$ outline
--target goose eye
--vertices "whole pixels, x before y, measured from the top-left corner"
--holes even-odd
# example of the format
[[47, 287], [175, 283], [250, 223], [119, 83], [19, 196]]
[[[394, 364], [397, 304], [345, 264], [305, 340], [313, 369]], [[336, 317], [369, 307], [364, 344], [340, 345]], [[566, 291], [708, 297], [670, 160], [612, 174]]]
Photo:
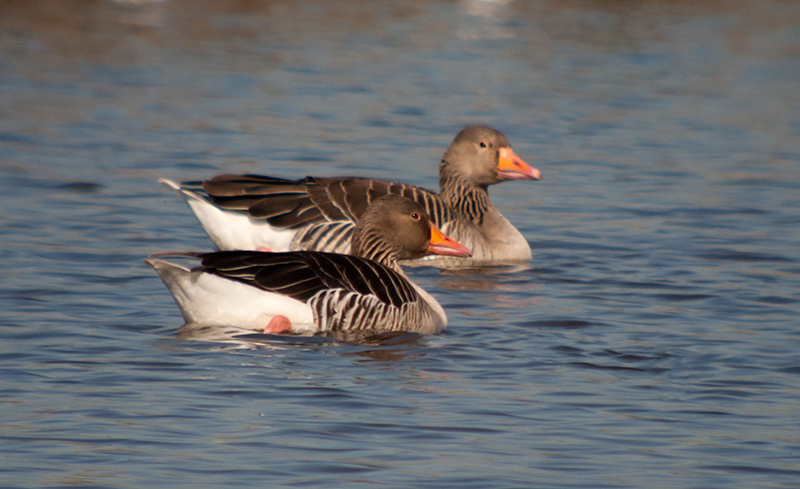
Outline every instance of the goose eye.
[[480, 141], [479, 146], [481, 148], [487, 148], [488, 146], [488, 144], [484, 141]]
[[420, 214], [417, 212], [412, 212], [411, 217], [415, 220], [419, 220], [420, 218]]

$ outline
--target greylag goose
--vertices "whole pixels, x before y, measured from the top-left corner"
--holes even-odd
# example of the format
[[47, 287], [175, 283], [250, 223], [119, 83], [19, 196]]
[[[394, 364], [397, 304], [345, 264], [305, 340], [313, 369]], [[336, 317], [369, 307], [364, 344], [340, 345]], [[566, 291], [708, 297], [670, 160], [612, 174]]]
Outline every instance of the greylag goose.
[[374, 199], [387, 194], [402, 195], [420, 203], [442, 231], [471, 249], [472, 260], [428, 256], [424, 261], [410, 264], [431, 264], [444, 267], [528, 263], [531, 259], [531, 249], [525, 238], [493, 205], [488, 196], [488, 186], [507, 180], [537, 180], [542, 177], [540, 171], [528, 165], [514, 153], [507, 139], [499, 130], [474, 124], [461, 130], [444, 154], [440, 164], [440, 195], [416, 186], [380, 180], [354, 177], [311, 177], [295, 180], [253, 175], [221, 175], [202, 182], [185, 182], [180, 185], [168, 180], [160, 180], [182, 194], [211, 238], [220, 249], [260, 249], [273, 251], [308, 250], [349, 253], [350, 238], [355, 222]]
[[[409, 281], [398, 264], [398, 260], [417, 259], [427, 254], [469, 257], [469, 250], [445, 235], [432, 223], [429, 216], [419, 204], [400, 196], [388, 195], [375, 200], [364, 213], [352, 233], [352, 255], [307, 251], [286, 252], [222, 251], [207, 253], [157, 253], [144, 260], [156, 270], [179, 306], [187, 325], [218, 326], [239, 333], [292, 333], [307, 334], [363, 331], [408, 331], [428, 334], [440, 332], [447, 324], [446, 315], [437, 301], [421, 288]], [[192, 269], [164, 260], [164, 255], [197, 258], [201, 265]]]

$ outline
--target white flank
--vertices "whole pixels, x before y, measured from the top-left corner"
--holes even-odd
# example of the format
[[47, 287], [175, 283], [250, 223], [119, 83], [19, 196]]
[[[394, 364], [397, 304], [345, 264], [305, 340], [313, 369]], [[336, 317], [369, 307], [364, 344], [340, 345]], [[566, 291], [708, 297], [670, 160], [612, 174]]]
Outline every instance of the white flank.
[[182, 188], [176, 183], [167, 179], [159, 179], [161, 183], [179, 192], [188, 204], [213, 242], [222, 250], [255, 250], [262, 247], [266, 247], [271, 251], [289, 251], [291, 243], [296, 231], [276, 229], [270, 226], [266, 221], [253, 219], [243, 212], [223, 210], [196, 193]]
[[200, 271], [191, 271], [183, 266], [158, 259], [144, 259], [146, 263], [155, 269], [172, 294], [186, 322], [206, 325], [233, 326], [261, 333], [275, 315], [282, 315], [290, 320], [294, 332], [311, 332], [317, 330], [312, 310], [306, 303], [275, 293], [267, 292], [245, 284]]

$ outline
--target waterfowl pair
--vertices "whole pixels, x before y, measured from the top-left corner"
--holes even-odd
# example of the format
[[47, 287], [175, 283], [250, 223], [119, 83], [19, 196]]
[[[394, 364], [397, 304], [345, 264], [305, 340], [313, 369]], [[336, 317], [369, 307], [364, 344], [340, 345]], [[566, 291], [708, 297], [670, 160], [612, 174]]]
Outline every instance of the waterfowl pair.
[[427, 256], [424, 263], [445, 267], [524, 263], [531, 261], [530, 246], [524, 237], [494, 206], [489, 198], [488, 186], [508, 180], [537, 180], [542, 177], [540, 171], [528, 165], [515, 154], [505, 136], [500, 131], [486, 126], [477, 125], [464, 128], [444, 153], [439, 169], [440, 195], [417, 186], [360, 177], [307, 177], [298, 181], [255, 175], [223, 175], [201, 182], [185, 182], [180, 185], [168, 180], [161, 181], [179, 191], [186, 200], [210, 237], [221, 250], [262, 249], [274, 251], [305, 250], [350, 253], [351, 236], [357, 221], [375, 199], [388, 194], [401, 195], [418, 202], [442, 231], [472, 251], [472, 259]]
[[[222, 327], [229, 333], [297, 333], [306, 334], [370, 330], [377, 331], [408, 331], [422, 333], [436, 333], [446, 327], [447, 319], [443, 309], [435, 299], [408, 279], [398, 264], [398, 260], [413, 260], [431, 254], [459, 257], [470, 257], [469, 250], [446, 236], [433, 224], [427, 212], [417, 203], [398, 195], [387, 195], [377, 199], [365, 210], [352, 231], [350, 255], [308, 251], [283, 252], [227, 251], [208, 253], [161, 253], [153, 255], [144, 261], [156, 270], [179, 306], [186, 323]], [[170, 255], [200, 260], [200, 265], [191, 269], [161, 258]]]

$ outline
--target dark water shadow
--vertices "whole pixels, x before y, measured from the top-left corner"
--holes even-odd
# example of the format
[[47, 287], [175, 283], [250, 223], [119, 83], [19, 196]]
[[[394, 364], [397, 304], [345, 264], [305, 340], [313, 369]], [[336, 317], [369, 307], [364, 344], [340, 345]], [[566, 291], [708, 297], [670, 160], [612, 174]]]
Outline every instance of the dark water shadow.
[[419, 351], [425, 335], [406, 332], [372, 330], [356, 331], [338, 331], [312, 335], [289, 334], [283, 335], [251, 333], [234, 326], [184, 324], [176, 334], [177, 339], [184, 340], [228, 344], [238, 348], [272, 350], [315, 349], [330, 347], [343, 347], [343, 356], [361, 356], [367, 360], [390, 361], [402, 360], [411, 357], [425, 356]]

